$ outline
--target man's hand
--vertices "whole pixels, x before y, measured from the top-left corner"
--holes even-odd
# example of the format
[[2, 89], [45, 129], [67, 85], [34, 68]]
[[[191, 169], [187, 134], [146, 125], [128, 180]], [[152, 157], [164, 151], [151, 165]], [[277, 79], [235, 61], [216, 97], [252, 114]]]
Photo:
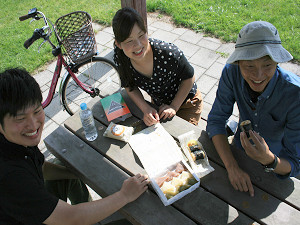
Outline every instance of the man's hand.
[[249, 175], [242, 170], [237, 164], [236, 166], [235, 166], [228, 168], [227, 169], [229, 179], [231, 183], [235, 190], [238, 190], [242, 192], [247, 192], [249, 191], [250, 196], [253, 197], [254, 195], [254, 191]]
[[143, 119], [144, 123], [148, 126], [151, 126], [159, 122], [159, 115], [155, 109], [149, 106], [148, 108], [143, 111], [144, 114]]
[[176, 114], [176, 112], [175, 107], [174, 107], [170, 105], [164, 104], [159, 107], [159, 113], [158, 111], [159, 117], [159, 118], [165, 120], [163, 119], [168, 119], [169, 117], [169, 119], [175, 116]]
[[129, 178], [124, 181], [122, 187], [120, 191], [123, 195], [123, 196], [127, 198], [128, 203], [133, 201], [137, 199], [140, 195], [148, 189], [149, 180], [146, 179], [148, 178], [140, 174], [138, 174], [134, 176]]
[[274, 154], [270, 151], [268, 146], [264, 139], [259, 134], [254, 131], [250, 130], [249, 133], [254, 145], [251, 144], [245, 133], [246, 132], [241, 132], [240, 136], [241, 144], [245, 151], [248, 156], [264, 165], [271, 164], [274, 160]]

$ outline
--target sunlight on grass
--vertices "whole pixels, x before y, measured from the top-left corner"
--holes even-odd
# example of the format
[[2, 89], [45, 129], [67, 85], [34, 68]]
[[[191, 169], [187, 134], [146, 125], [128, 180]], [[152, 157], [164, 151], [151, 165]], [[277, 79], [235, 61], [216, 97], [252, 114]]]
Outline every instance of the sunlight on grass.
[[283, 45], [294, 57], [299, 63], [300, 59], [300, 13], [300, 0], [279, 0], [275, 1], [267, 0], [254, 0], [250, 1], [246, 0], [163, 0], [147, 0], [147, 11], [154, 11], [159, 10], [172, 16], [175, 23], [188, 27], [192, 29], [210, 34], [227, 42], [235, 42], [238, 33], [243, 26], [250, 22], [257, 20], [267, 21], [275, 25], [279, 32]]
[[[176, 24], [190, 28], [221, 39], [227, 42], [234, 42], [240, 29], [247, 23], [257, 20], [265, 20], [275, 25], [279, 31], [284, 46], [294, 57], [297, 62], [300, 62], [300, 18], [299, 14], [300, 8], [300, 0], [279, 0], [275, 1], [267, 0], [254, 0], [250, 1], [246, 0], [147, 0], [147, 11], [158, 11], [161, 13], [166, 13], [171, 16]], [[29, 20], [21, 22], [17, 18], [27, 13], [29, 9], [36, 7], [46, 15], [54, 23], [56, 19], [63, 15], [74, 11], [81, 10], [86, 11], [90, 13], [94, 21], [106, 25], [110, 25], [115, 12], [121, 7], [121, 0], [83, 0], [79, 1], [61, 0], [32, 0], [12, 1], [0, 0], [1, 13], [0, 24], [0, 41], [1, 45], [0, 52], [1, 57], [0, 68], [1, 71], [6, 68], [18, 66], [23, 67], [32, 72], [41, 67], [52, 59], [51, 49], [49, 45], [44, 45], [38, 54], [38, 47], [42, 41], [40, 40], [35, 43], [27, 50], [23, 47], [23, 43], [31, 36], [34, 29], [42, 27], [42, 21], [34, 22], [29, 25]]]

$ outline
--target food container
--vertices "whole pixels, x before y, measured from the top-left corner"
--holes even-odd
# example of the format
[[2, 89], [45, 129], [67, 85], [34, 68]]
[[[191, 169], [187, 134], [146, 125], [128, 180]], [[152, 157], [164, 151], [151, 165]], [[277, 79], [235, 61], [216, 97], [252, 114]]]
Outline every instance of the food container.
[[[165, 206], [169, 205], [180, 199], [186, 195], [190, 193], [199, 187], [200, 183], [199, 179], [189, 165], [185, 161], [182, 153], [179, 147], [173, 137], [164, 129], [162, 125], [158, 123], [139, 132], [131, 136], [129, 143], [132, 148], [139, 158], [145, 169], [149, 177], [151, 184]], [[163, 190], [162, 190], [157, 181], [157, 179], [163, 177], [169, 172], [175, 170], [179, 163], [185, 168], [185, 174], [189, 173], [194, 181], [186, 189], [186, 186], [182, 187], [182, 185], [176, 186], [175, 194], [172, 196], [164, 194]], [[174, 181], [181, 182], [178, 180], [182, 178], [181, 173], [175, 180], [173, 176]]]
[[207, 155], [202, 145], [198, 140], [198, 136], [196, 135], [194, 131], [190, 131], [179, 136], [178, 138], [180, 142], [181, 147], [191, 166], [191, 167], [198, 177], [200, 178], [214, 171], [214, 169], [209, 163]]

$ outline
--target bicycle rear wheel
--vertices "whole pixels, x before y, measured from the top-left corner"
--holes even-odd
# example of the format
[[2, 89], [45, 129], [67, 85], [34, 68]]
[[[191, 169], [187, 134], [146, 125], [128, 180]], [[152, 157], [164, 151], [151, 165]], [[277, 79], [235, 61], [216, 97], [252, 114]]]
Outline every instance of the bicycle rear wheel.
[[[96, 93], [96, 96], [104, 97], [112, 94], [119, 90], [120, 88], [119, 76], [115, 64], [111, 61], [103, 57], [94, 57], [77, 65], [72, 69], [77, 78], [83, 83], [86, 89], [91, 90], [94, 88], [99, 90], [100, 92]], [[88, 103], [95, 97], [84, 91], [73, 79], [69, 72], [62, 84], [61, 96], [61, 100], [66, 111], [71, 115], [80, 109], [80, 104], [84, 102]]]

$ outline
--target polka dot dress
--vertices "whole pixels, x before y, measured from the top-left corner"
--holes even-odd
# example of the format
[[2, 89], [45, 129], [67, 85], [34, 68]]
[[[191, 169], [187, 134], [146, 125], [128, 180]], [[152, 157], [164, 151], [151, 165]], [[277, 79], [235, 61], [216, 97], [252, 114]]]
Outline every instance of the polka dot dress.
[[[166, 43], [166, 42], [150, 38], [149, 40], [153, 53], [153, 73], [150, 78], [143, 75], [136, 71], [132, 65], [131, 65], [130, 69], [136, 85], [137, 86], [145, 91], [149, 94], [156, 105], [159, 106], [163, 104], [170, 104], [178, 91], [180, 85], [183, 80], [191, 78], [194, 74], [194, 70], [185, 57], [182, 51], [178, 47], [171, 43]], [[188, 99], [194, 96], [196, 92], [197, 88], [195, 82], [187, 98]]]

